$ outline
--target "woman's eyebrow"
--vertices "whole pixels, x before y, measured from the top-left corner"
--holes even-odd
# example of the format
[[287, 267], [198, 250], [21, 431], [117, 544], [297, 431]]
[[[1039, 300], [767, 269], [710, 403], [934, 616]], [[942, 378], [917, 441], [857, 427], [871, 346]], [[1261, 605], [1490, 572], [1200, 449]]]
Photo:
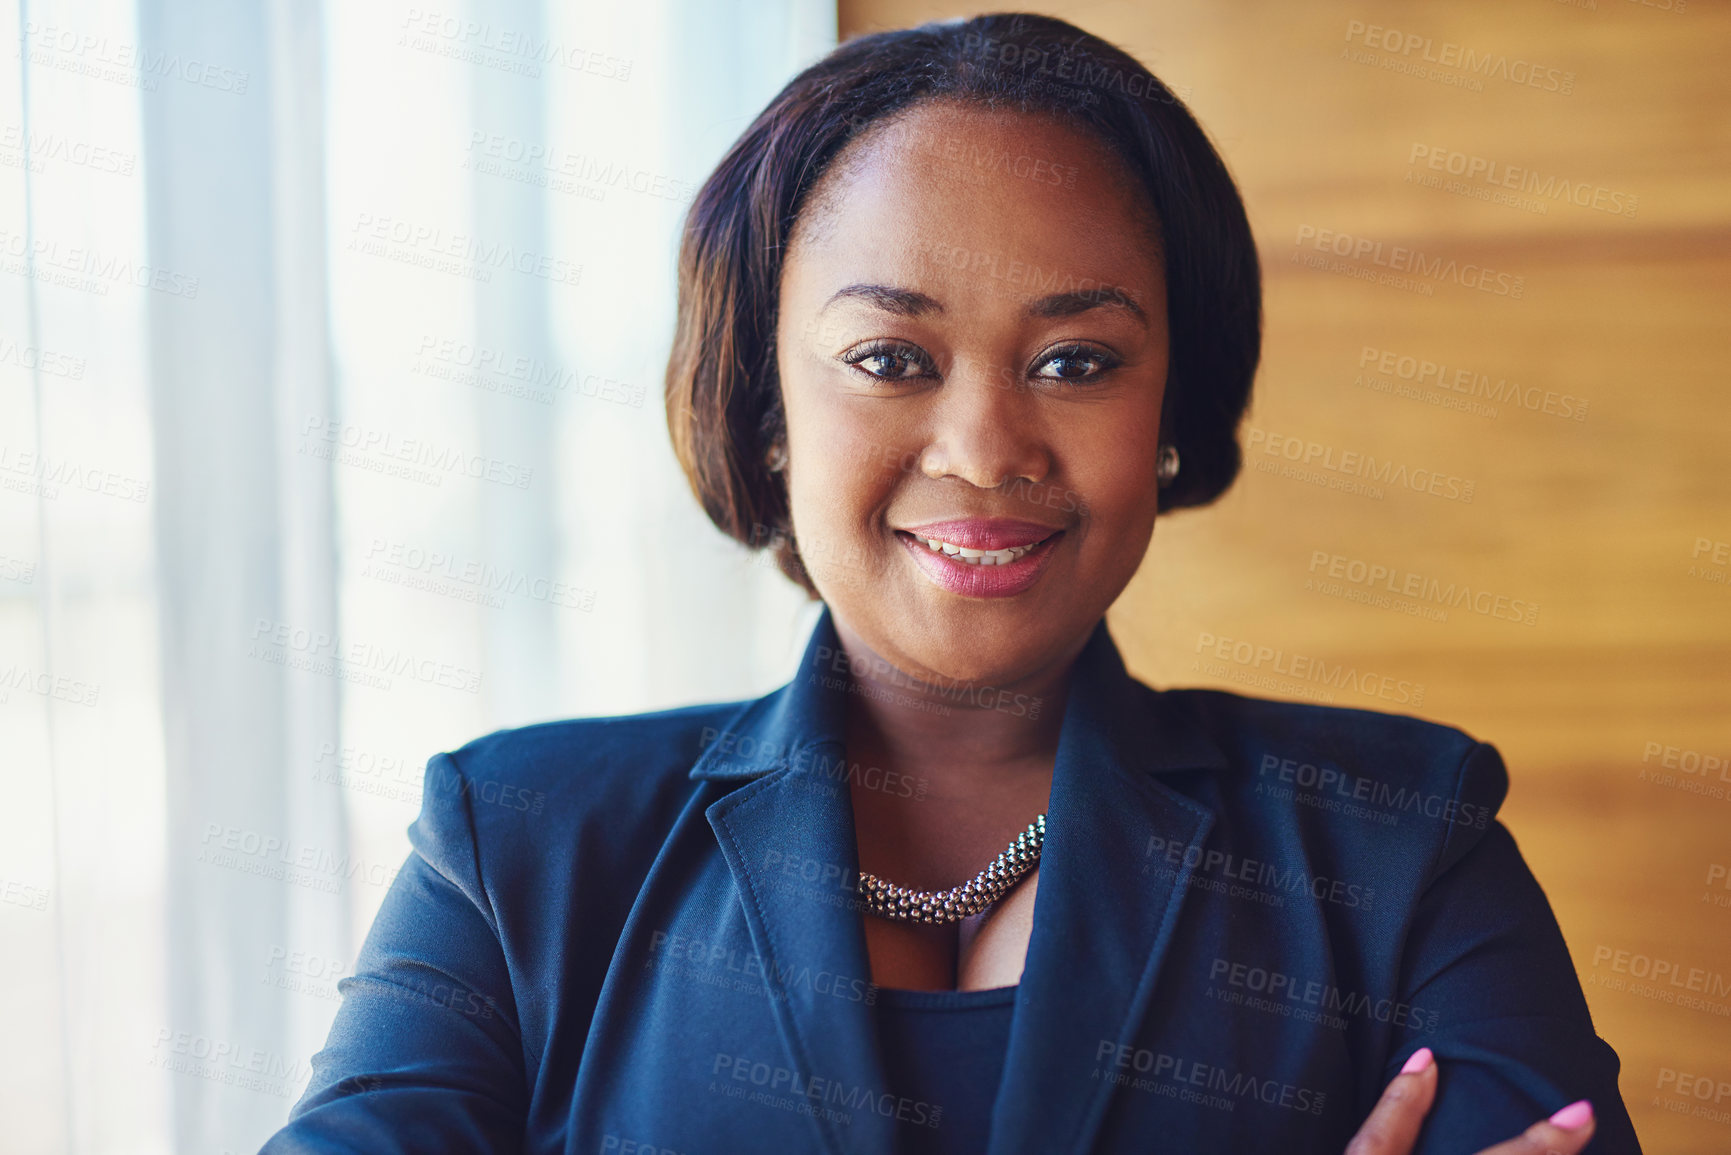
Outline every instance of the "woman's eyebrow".
[[916, 317], [929, 313], [943, 313], [943, 306], [932, 297], [916, 291], [878, 284], [854, 283], [839, 290], [819, 309], [820, 313], [841, 299], [860, 299], [899, 316]]
[[[1096, 308], [1113, 307], [1124, 309], [1146, 326], [1147, 316], [1141, 306], [1124, 290], [1108, 286], [1100, 288], [1062, 292], [1040, 297], [1029, 304], [1024, 311], [1026, 315], [1049, 319], [1075, 316]], [[854, 283], [840, 289], [826, 301], [820, 313], [841, 299], [858, 299], [899, 316], [916, 317], [931, 313], [943, 314], [944, 308], [936, 299], [918, 291], [880, 284]]]
[[1098, 288], [1057, 293], [1036, 299], [1026, 309], [1027, 315], [1045, 318], [1060, 318], [1074, 316], [1095, 308], [1112, 307], [1124, 309], [1146, 326], [1148, 318], [1141, 306], [1123, 289], [1104, 285]]

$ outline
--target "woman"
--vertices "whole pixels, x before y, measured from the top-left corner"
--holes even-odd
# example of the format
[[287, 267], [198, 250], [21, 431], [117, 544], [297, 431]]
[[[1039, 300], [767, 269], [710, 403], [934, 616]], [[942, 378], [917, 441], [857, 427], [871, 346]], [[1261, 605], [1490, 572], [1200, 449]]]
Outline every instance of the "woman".
[[[787, 85], [723, 160], [692, 206], [680, 262], [679, 322], [666, 393], [674, 446], [706, 511], [734, 538], [767, 548], [826, 607], [793, 681], [758, 701], [503, 731], [433, 760], [409, 861], [383, 903], [305, 1097], [268, 1151], [792, 1152], [988, 1151], [1636, 1151], [1611, 1049], [1597, 1038], [1554, 916], [1495, 812], [1507, 788], [1497, 751], [1455, 730], [1408, 717], [1143, 686], [1127, 675], [1102, 619], [1144, 558], [1158, 511], [1212, 501], [1238, 472], [1236, 433], [1259, 354], [1259, 268], [1238, 193], [1200, 128], [1162, 85], [1127, 55], [1057, 19], [989, 16], [852, 40]], [[507, 787], [546, 794], [540, 814], [485, 803]], [[1345, 800], [1333, 809], [1298, 804], [1310, 788]]]

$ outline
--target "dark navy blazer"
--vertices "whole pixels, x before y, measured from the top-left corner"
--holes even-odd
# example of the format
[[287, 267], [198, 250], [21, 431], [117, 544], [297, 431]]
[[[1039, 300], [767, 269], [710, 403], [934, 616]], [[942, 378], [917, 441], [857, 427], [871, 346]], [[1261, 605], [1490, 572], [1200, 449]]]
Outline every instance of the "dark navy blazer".
[[[1427, 1044], [1441, 1061], [1439, 1094], [1417, 1150], [1475, 1153], [1577, 1098], [1591, 1098], [1600, 1118], [1592, 1152], [1639, 1151], [1617, 1084], [1618, 1057], [1597, 1035], [1548, 901], [1495, 814], [1508, 785], [1498, 752], [1457, 730], [1408, 717], [1197, 690], [1154, 691], [1129, 677], [1102, 621], [1078, 661], [1061, 726], [1033, 924], [992, 1124], [992, 1155], [1068, 1152], [1324, 1152], [1337, 1155], [1406, 1057]], [[575, 1153], [892, 1152], [911, 1128], [943, 1128], [942, 1105], [890, 1093], [878, 1054], [869, 963], [853, 888], [857, 861], [849, 791], [854, 784], [919, 798], [918, 783], [846, 761], [842, 738], [848, 684], [827, 610], [791, 683], [758, 700], [617, 718], [554, 722], [496, 733], [430, 761], [409, 859], [382, 903], [306, 1092], [264, 1152], [494, 1152]]]

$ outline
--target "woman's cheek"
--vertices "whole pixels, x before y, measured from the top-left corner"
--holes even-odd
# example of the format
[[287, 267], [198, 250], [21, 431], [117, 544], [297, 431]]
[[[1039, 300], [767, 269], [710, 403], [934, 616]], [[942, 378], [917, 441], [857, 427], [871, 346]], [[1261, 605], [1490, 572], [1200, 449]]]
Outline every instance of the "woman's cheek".
[[791, 466], [790, 504], [795, 533], [804, 565], [819, 583], [831, 586], [855, 585], [881, 567], [881, 559], [875, 558], [869, 531], [871, 493], [861, 484], [870, 482], [853, 472], [836, 468], [840, 454], [830, 457], [808, 456], [806, 469]]
[[1137, 520], [1144, 513], [1150, 517], [1157, 503], [1158, 485], [1155, 469], [1155, 454], [1142, 452], [1136, 439], [1105, 439], [1068, 458], [1078, 463], [1078, 468], [1070, 472], [1071, 484], [1094, 518], [1103, 521]]
[[1151, 475], [1144, 480], [1131, 473], [1096, 479], [1092, 485], [1079, 488], [1089, 509], [1084, 543], [1101, 564], [1114, 572], [1123, 568], [1131, 573], [1139, 566], [1152, 534], [1157, 508], [1157, 483]]

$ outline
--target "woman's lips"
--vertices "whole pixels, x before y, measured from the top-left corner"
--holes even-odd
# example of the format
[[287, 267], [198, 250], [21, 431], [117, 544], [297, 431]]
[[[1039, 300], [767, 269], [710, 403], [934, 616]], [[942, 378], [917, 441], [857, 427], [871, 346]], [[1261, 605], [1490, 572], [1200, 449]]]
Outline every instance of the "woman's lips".
[[1006, 597], [1021, 593], [1033, 585], [1044, 570], [1063, 531], [1031, 523], [974, 519], [930, 524], [897, 531], [897, 536], [927, 577], [943, 589], [962, 596], [983, 597]]
[[963, 518], [898, 527], [902, 531], [924, 539], [936, 539], [956, 546], [979, 550], [998, 550], [1035, 544], [1060, 532], [1059, 527], [1008, 518]]

